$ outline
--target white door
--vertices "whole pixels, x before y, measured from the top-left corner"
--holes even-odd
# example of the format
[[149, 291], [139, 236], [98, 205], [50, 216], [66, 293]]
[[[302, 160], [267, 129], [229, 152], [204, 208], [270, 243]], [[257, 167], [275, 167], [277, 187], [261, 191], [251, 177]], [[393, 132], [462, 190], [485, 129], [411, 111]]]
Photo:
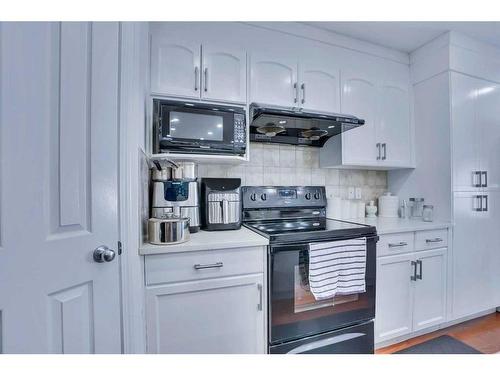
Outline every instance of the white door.
[[[459, 318], [488, 309], [492, 298], [492, 292], [490, 282], [490, 273], [491, 261], [487, 243], [492, 240], [492, 233], [488, 231], [492, 222], [484, 211], [476, 211], [481, 205], [478, 196], [484, 194], [480, 192], [456, 192], [454, 196], [454, 214], [455, 224], [453, 230], [453, 290], [452, 305], [453, 318]], [[498, 227], [493, 232], [498, 231]]]
[[119, 27], [118, 23], [3, 23], [1, 27], [1, 78], [0, 189], [2, 198], [0, 202], [0, 330], [2, 334], [1, 351], [6, 353], [121, 353], [119, 260], [97, 264], [93, 259], [93, 250], [103, 244], [117, 251], [118, 238], [117, 197]]
[[410, 118], [409, 97], [408, 88], [396, 83], [391, 83], [387, 82], [380, 87], [379, 94], [379, 111], [377, 133], [378, 141], [382, 143], [382, 164], [389, 167], [402, 167], [411, 165]]
[[202, 98], [212, 100], [220, 100], [239, 103], [246, 103], [246, 78], [247, 74], [246, 53], [244, 50], [232, 49], [225, 47], [219, 47], [209, 44], [203, 44], [202, 51]]
[[184, 41], [176, 37], [175, 40], [157, 36], [151, 36], [151, 91], [153, 95], [166, 95], [193, 98], [199, 98], [201, 90], [201, 44], [188, 41]]
[[380, 150], [377, 146], [376, 120], [378, 93], [376, 82], [372, 77], [355, 72], [344, 70], [341, 73], [341, 113], [350, 114], [365, 120], [365, 124], [357, 128], [342, 133], [342, 141], [343, 163], [346, 164], [371, 166], [372, 165], [380, 165], [377, 159]]
[[328, 60], [319, 58], [318, 55], [313, 59], [304, 58], [299, 64], [300, 101], [299, 105], [304, 109], [310, 111], [314, 111], [336, 113], [340, 113], [340, 88], [339, 69]]
[[147, 344], [149, 353], [221, 354], [248, 354], [265, 353], [263, 299], [263, 275], [248, 275], [172, 284], [147, 288]]
[[445, 321], [446, 315], [446, 270], [447, 264], [446, 260], [447, 248], [437, 249], [417, 253], [417, 279], [414, 285], [414, 297], [413, 330], [416, 331], [439, 324]]
[[413, 289], [411, 277], [414, 273], [414, 266], [412, 265], [413, 255], [411, 254], [398, 255], [383, 257], [377, 259], [377, 282], [375, 328], [375, 338], [376, 342], [380, 342], [412, 332]]
[[297, 81], [297, 59], [293, 56], [269, 54], [260, 52], [251, 53], [250, 78], [250, 102], [287, 107], [299, 107], [298, 101], [299, 89]]
[[478, 85], [477, 94], [476, 117], [477, 125], [480, 131], [479, 156], [480, 170], [487, 173], [482, 175], [483, 179], [482, 183], [489, 189], [496, 189], [500, 188], [500, 85], [486, 81], [479, 81]]
[[451, 82], [452, 124], [453, 152], [453, 181], [454, 191], [470, 191], [478, 181], [475, 181], [476, 177], [475, 172], [480, 170], [479, 159], [479, 149], [480, 129], [477, 125], [475, 104], [477, 95], [478, 81], [477, 79], [456, 73], [451, 73]]

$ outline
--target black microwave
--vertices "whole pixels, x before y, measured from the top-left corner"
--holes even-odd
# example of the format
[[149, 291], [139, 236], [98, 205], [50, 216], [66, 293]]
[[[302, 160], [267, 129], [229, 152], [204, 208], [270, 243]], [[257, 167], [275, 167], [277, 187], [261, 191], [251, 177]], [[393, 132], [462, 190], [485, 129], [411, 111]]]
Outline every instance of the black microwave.
[[246, 116], [244, 108], [232, 106], [213, 105], [204, 103], [165, 100], [154, 98], [153, 103], [153, 153], [184, 153], [244, 155], [246, 150], [247, 136]]

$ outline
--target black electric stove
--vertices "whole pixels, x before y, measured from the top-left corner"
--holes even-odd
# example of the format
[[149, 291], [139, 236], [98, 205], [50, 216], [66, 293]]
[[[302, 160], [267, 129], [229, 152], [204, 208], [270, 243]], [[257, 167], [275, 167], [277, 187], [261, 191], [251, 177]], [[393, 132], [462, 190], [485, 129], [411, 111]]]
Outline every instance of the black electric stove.
[[[243, 222], [246, 227], [269, 239], [268, 256], [268, 353], [320, 353], [363, 354], [374, 353], [374, 330], [373, 320], [375, 316], [376, 244], [378, 239], [375, 227], [326, 218], [326, 197], [325, 188], [321, 186], [260, 186], [256, 187], [244, 186], [242, 190], [243, 214]], [[308, 267], [309, 243], [320, 242], [328, 242], [366, 237], [367, 248], [365, 274], [366, 291], [362, 293], [337, 299], [316, 301], [310, 292], [306, 275]]]

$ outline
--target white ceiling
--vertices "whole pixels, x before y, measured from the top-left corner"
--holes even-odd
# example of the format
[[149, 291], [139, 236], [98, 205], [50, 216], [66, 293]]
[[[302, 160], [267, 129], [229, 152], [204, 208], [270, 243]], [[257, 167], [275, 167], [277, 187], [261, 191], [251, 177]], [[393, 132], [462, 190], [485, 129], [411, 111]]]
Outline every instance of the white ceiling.
[[309, 25], [348, 36], [394, 49], [405, 52], [411, 52], [440, 35], [448, 31], [455, 31], [460, 32], [478, 40], [500, 47], [500, 22], [305, 22]]

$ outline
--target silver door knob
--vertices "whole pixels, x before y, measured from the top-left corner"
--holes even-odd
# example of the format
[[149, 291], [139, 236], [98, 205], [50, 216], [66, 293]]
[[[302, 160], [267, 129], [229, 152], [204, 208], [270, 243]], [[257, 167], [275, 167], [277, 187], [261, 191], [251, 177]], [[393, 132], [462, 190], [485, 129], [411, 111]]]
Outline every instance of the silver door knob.
[[103, 245], [96, 248], [93, 253], [93, 257], [94, 261], [99, 263], [110, 262], [114, 259], [116, 254], [114, 250], [110, 249], [107, 246]]

